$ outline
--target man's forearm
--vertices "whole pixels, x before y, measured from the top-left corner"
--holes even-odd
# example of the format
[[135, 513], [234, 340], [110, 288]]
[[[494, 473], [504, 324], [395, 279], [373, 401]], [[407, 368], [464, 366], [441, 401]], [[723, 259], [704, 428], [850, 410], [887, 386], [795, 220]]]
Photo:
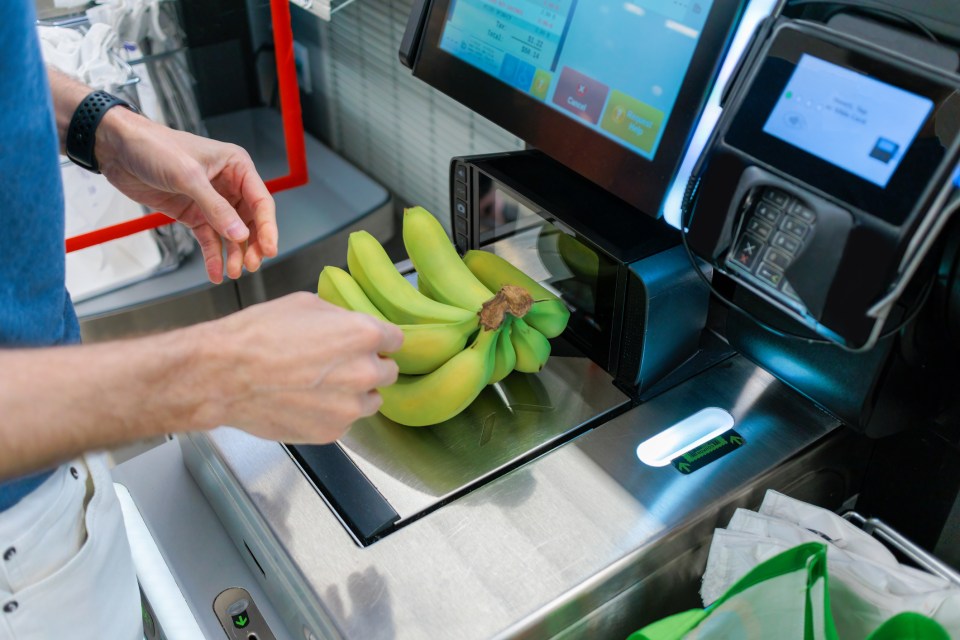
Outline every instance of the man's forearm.
[[89, 87], [48, 65], [47, 70], [51, 90], [57, 130], [60, 143], [61, 152], [65, 152], [65, 143], [67, 131], [72, 117], [78, 105], [92, 91]]
[[87, 451], [170, 432], [211, 427], [214, 416], [203, 414], [205, 396], [215, 396], [210, 387], [217, 382], [203, 364], [207, 360], [202, 329], [192, 328], [146, 338], [95, 345], [0, 351], [0, 368], [4, 373], [0, 388], [0, 406], [4, 414], [0, 426], [0, 479], [52, 466]]

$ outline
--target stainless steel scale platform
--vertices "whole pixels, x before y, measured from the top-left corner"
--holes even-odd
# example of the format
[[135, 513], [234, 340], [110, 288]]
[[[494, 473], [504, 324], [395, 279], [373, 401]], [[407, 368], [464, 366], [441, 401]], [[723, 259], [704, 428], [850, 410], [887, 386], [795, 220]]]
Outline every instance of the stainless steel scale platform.
[[570, 438], [628, 406], [630, 399], [612, 385], [610, 376], [584, 357], [554, 357], [538, 375], [514, 373], [498, 384], [487, 387], [465, 411], [442, 424], [426, 428], [408, 428], [396, 424], [379, 414], [358, 422], [340, 442], [334, 445], [289, 447], [292, 455], [360, 544], [369, 544], [478, 486]]
[[[511, 392], [493, 390], [461, 424], [409, 430], [374, 419], [356, 425], [340, 446], [346, 458], [396, 513], [398, 518], [371, 540], [361, 541], [345, 524], [337, 505], [324, 498], [285, 447], [227, 428], [180, 439], [185, 463], [290, 630], [321, 638], [621, 637], [658, 616], [692, 606], [710, 535], [739, 506], [755, 507], [766, 489], [774, 488], [830, 508], [854, 493], [865, 457], [855, 448], [864, 445], [840, 427], [837, 421], [743, 358], [733, 357], [661, 395], [597, 426], [597, 417], [624, 409], [625, 397], [612, 386], [609, 376], [582, 358], [559, 357], [540, 376], [545, 403], [512, 402]], [[642, 464], [635, 453], [639, 442], [710, 405], [730, 411], [745, 445], [687, 476], [671, 466], [656, 468]]]

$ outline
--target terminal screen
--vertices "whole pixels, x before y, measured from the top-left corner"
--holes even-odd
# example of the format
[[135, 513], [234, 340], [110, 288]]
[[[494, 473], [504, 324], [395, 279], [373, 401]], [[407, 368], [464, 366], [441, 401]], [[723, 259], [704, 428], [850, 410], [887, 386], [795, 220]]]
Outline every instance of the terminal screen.
[[714, 0], [632, 0], [613, 2], [602, 0], [453, 0], [448, 10], [439, 48], [590, 128], [639, 155], [653, 160]]
[[763, 127], [764, 132], [881, 187], [885, 188], [934, 106], [931, 100], [810, 55], [803, 54]]

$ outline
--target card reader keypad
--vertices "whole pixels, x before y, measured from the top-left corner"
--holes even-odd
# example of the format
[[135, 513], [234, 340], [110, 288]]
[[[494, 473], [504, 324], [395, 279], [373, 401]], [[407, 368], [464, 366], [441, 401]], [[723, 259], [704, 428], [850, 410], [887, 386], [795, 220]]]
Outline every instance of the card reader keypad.
[[751, 280], [773, 289], [795, 303], [800, 303], [799, 298], [785, 278], [785, 272], [812, 237], [816, 223], [816, 213], [802, 201], [783, 190], [767, 187], [761, 191], [759, 200], [746, 211], [737, 240], [726, 261], [741, 273], [746, 272]]

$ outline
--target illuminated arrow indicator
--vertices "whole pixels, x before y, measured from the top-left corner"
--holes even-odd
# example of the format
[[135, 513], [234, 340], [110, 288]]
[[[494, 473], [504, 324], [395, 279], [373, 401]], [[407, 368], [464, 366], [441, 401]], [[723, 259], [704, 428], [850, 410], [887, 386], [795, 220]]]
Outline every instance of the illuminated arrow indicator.
[[249, 622], [249, 618], [244, 614], [240, 614], [232, 617], [234, 625], [238, 628], [243, 628], [247, 626]]
[[734, 430], [730, 429], [718, 436], [709, 440], [690, 450], [672, 459], [671, 463], [677, 471], [685, 475], [690, 474], [740, 448], [746, 443], [746, 439]]

